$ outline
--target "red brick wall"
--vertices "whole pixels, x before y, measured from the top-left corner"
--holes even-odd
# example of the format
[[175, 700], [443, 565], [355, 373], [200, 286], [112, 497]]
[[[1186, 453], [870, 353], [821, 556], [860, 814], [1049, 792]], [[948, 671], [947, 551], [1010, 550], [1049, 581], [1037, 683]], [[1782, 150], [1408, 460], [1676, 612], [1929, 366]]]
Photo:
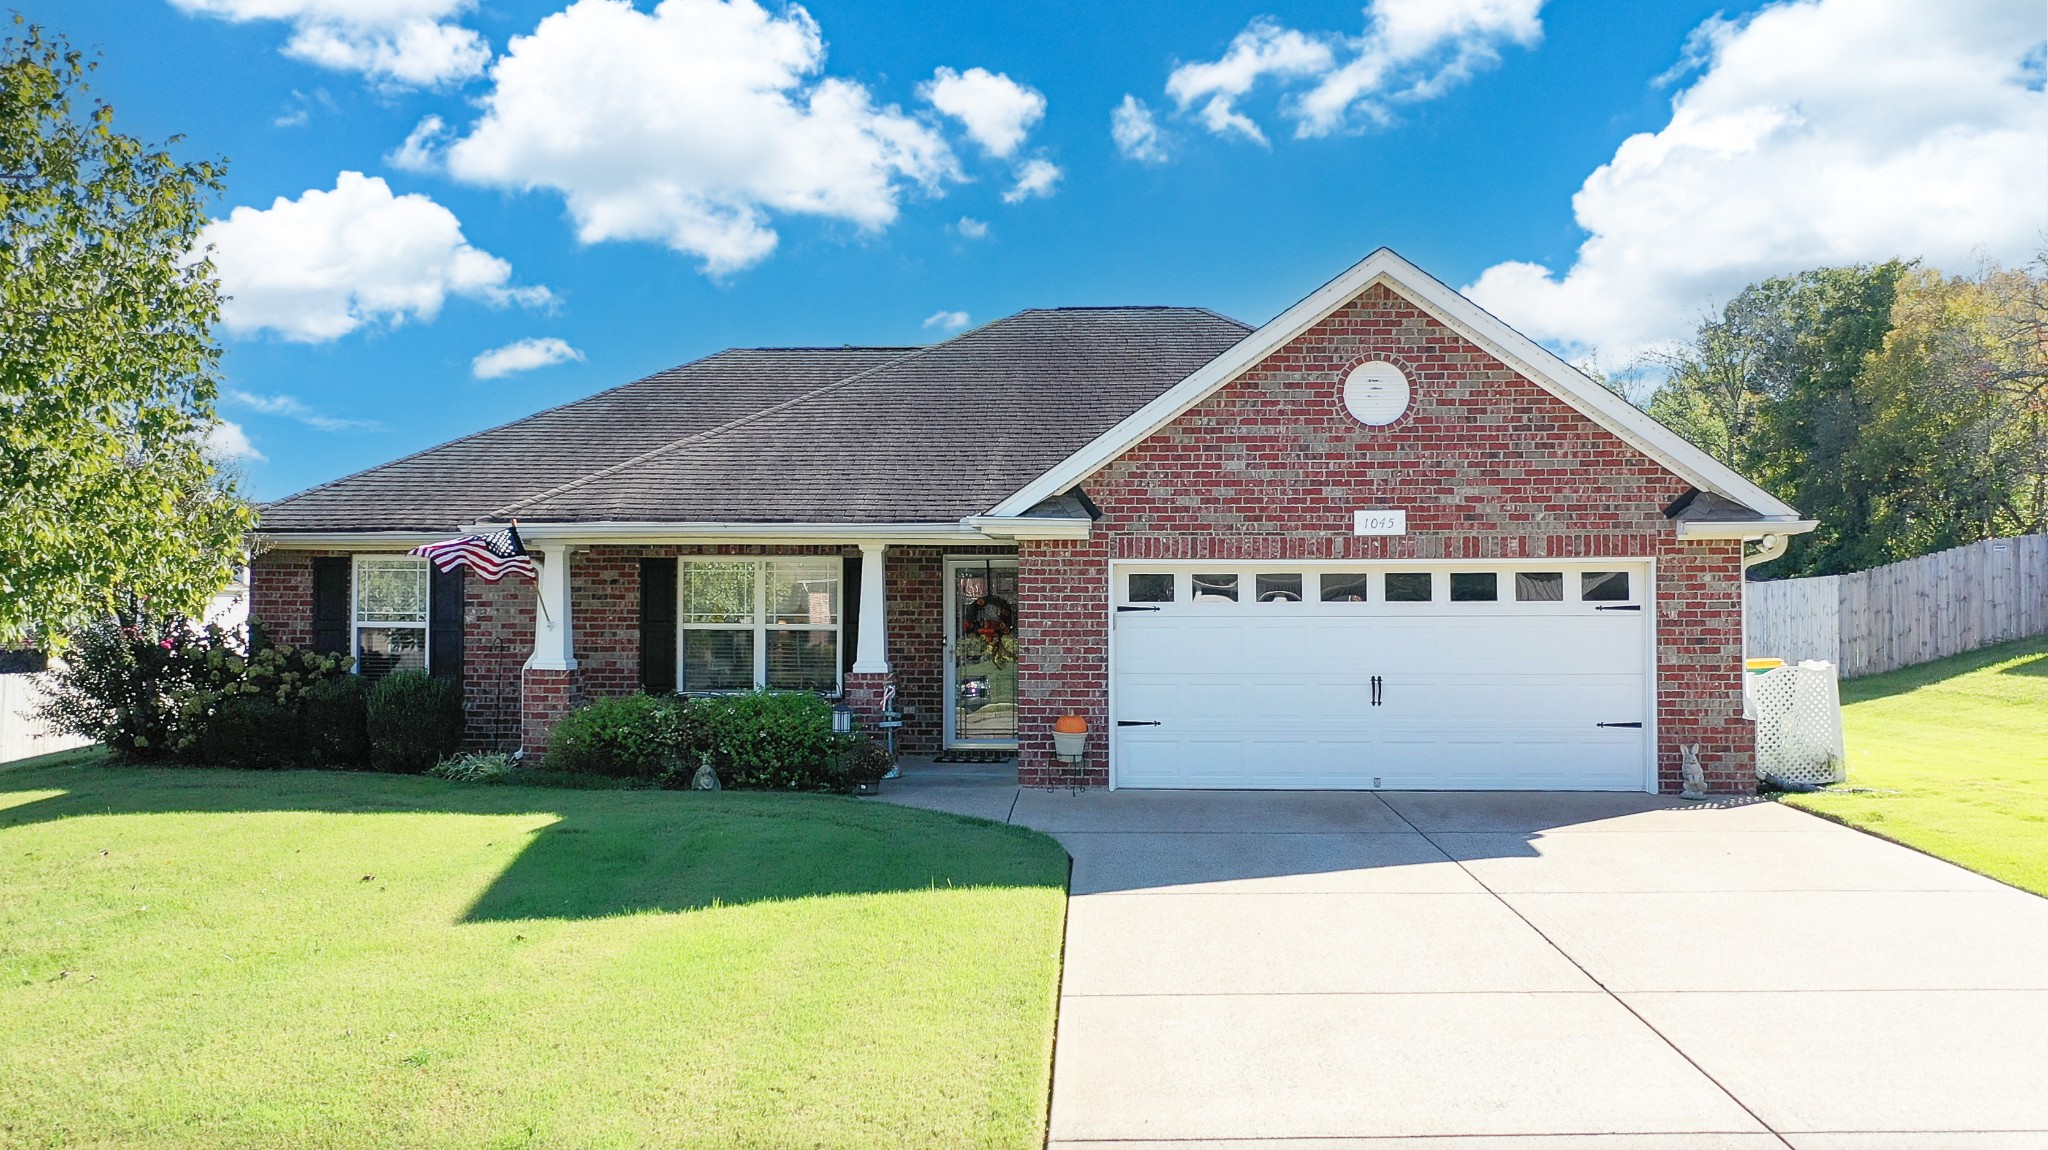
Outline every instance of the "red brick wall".
[[524, 736], [522, 720], [522, 668], [532, 653], [537, 590], [533, 579], [510, 575], [494, 584], [473, 577], [465, 580], [464, 652], [463, 660], [465, 701], [468, 711], [468, 740], [473, 748], [509, 750], [521, 746]]
[[[1661, 509], [1689, 485], [1385, 288], [1373, 288], [1083, 483], [1105, 514], [1086, 543], [1030, 543], [1022, 549], [1020, 618], [1024, 655], [1022, 778], [1035, 785], [1056, 778], [1048, 728], [1066, 708], [1078, 709], [1097, 732], [1089, 765], [1093, 783], [1107, 779], [1107, 562], [1113, 558], [1559, 558], [1604, 556], [1654, 558], [1658, 564], [1659, 759], [1666, 788], [1676, 788], [1679, 744], [1697, 743], [1716, 790], [1753, 790], [1748, 727], [1740, 719], [1740, 544], [1733, 542], [1680, 543]], [[1351, 365], [1381, 358], [1403, 367], [1414, 389], [1409, 412], [1388, 428], [1364, 428], [1342, 410], [1341, 379]], [[1351, 511], [1374, 506], [1407, 508], [1408, 536], [1353, 537]]]
[[250, 565], [249, 616], [253, 623], [260, 623], [272, 641], [293, 646], [308, 646], [312, 640], [312, 561], [315, 557], [344, 554], [340, 552], [300, 550], [268, 550], [255, 555]]

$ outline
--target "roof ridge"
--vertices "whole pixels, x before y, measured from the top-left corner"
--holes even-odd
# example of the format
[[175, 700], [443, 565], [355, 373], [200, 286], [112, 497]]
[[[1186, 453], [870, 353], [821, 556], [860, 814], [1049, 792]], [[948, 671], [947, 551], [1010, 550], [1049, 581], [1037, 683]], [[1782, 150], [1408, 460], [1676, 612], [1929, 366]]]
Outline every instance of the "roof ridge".
[[[926, 354], [953, 342], [969, 332], [937, 344], [923, 346], [798, 396], [736, 418], [720, 425], [687, 435], [580, 477], [505, 505], [493, 511], [491, 515], [508, 517], [519, 508], [556, 496], [661, 455], [674, 449], [720, 435], [858, 381], [874, 373]], [[998, 319], [982, 326], [992, 326]]]

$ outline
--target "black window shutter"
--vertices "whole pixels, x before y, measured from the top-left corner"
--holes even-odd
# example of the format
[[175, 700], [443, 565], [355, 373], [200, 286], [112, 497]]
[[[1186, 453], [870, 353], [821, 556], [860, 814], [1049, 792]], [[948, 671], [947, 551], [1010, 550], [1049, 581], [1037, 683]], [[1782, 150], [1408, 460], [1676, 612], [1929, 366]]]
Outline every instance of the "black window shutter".
[[463, 675], [463, 649], [465, 573], [461, 566], [449, 571], [432, 570], [429, 601], [429, 669], [434, 677], [461, 682]]
[[324, 654], [346, 654], [351, 650], [350, 629], [351, 558], [345, 556], [317, 557], [312, 560], [312, 646], [315, 651]]
[[675, 558], [642, 558], [640, 562], [640, 683], [642, 690], [650, 694], [670, 694], [676, 691], [677, 595], [678, 564]]
[[851, 556], [842, 558], [842, 590], [841, 594], [842, 628], [841, 659], [843, 673], [850, 673], [856, 660], [863, 563], [859, 556]]

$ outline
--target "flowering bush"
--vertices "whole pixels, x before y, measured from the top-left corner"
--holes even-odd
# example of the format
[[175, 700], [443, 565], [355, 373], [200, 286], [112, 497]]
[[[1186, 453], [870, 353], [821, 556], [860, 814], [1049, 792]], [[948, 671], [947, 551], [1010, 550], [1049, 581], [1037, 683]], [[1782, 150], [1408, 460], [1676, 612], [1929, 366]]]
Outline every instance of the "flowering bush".
[[192, 626], [180, 616], [154, 614], [139, 600], [129, 600], [113, 617], [90, 624], [76, 633], [42, 713], [58, 729], [98, 741], [125, 757], [287, 765], [303, 751], [294, 735], [306, 691], [317, 684], [349, 674], [350, 659], [267, 642], [259, 631]]

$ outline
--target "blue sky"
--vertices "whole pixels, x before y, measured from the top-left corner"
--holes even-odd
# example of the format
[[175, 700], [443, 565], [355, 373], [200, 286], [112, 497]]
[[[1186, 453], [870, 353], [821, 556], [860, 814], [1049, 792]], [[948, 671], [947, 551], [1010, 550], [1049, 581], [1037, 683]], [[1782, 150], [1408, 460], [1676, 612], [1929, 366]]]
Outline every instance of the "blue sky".
[[[1259, 323], [1379, 245], [1389, 245], [1557, 348], [1616, 366], [1673, 337], [1744, 282], [1809, 265], [1903, 255], [1962, 269], [1981, 257], [2023, 263], [2048, 227], [2048, 105], [2041, 96], [2043, 13], [2033, 0], [1818, 0], [1747, 6], [1688, 0], [1377, 0], [1373, 3], [917, 5], [817, 1], [797, 10], [700, 0], [589, 0], [562, 16], [566, 0], [30, 0], [24, 13], [103, 55], [95, 85], [123, 130], [230, 161], [216, 244], [236, 323], [225, 327], [228, 437], [253, 494], [267, 499], [733, 345], [922, 343], [1028, 306], [1191, 303]], [[522, 341], [561, 341], [573, 357], [480, 379], [475, 357]], [[1128, 99], [1148, 113], [1157, 137], [1115, 139], [1111, 114]]]

